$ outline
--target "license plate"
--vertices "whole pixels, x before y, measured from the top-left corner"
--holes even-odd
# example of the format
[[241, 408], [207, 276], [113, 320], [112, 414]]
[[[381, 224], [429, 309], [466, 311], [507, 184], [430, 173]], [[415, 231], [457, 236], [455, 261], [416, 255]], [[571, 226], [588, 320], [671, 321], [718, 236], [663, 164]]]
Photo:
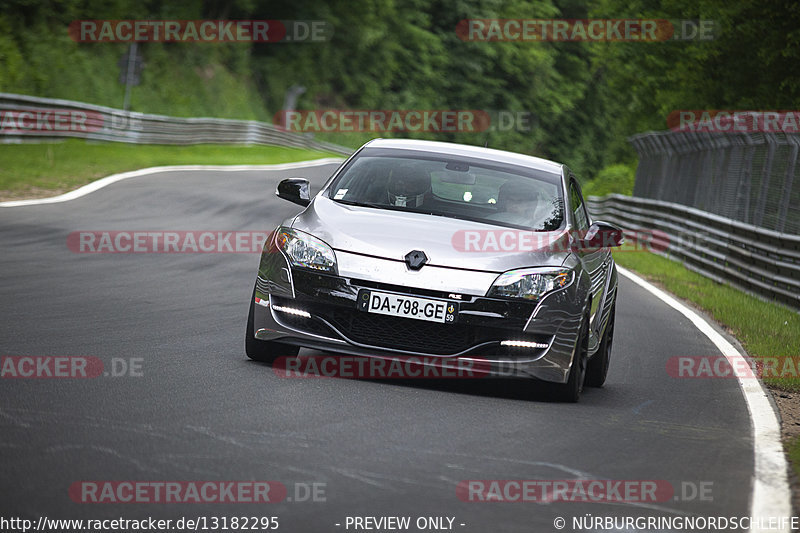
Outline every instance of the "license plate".
[[363, 311], [379, 314], [443, 323], [454, 323], [458, 312], [458, 303], [441, 300], [416, 297], [375, 291], [361, 290], [358, 295], [358, 308]]

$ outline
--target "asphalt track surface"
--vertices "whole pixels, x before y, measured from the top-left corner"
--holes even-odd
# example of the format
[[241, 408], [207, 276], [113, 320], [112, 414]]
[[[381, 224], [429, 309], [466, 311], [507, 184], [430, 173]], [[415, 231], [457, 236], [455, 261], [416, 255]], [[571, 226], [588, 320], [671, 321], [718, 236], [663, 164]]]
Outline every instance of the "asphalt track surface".
[[[331, 165], [300, 170], [161, 173], [120, 182], [73, 201], [50, 205], [0, 209], [0, 311], [0, 356], [94, 356], [110, 368], [112, 359], [140, 360], [141, 376], [82, 379], [0, 379], [0, 515], [32, 518], [114, 518], [226, 516], [278, 516], [282, 532], [346, 531], [346, 516], [430, 516], [454, 517], [454, 531], [554, 531], [554, 518], [565, 517], [570, 532], [572, 516], [747, 516], [754, 465], [748, 412], [736, 379], [675, 379], [666, 373], [667, 360], [676, 356], [717, 355], [714, 345], [681, 315], [627, 279], [620, 277], [615, 346], [606, 387], [586, 390], [579, 404], [554, 403], [549, 389], [534, 382], [314, 379], [281, 379], [270, 366], [247, 360], [243, 350], [243, 333], [259, 255], [253, 254], [78, 254], [67, 249], [67, 234], [83, 230], [270, 230], [298, 207], [274, 197], [275, 184], [285, 177], [304, 175], [318, 188], [335, 167]], [[271, 504], [81, 504], [69, 498], [69, 485], [80, 480], [200, 481], [275, 480], [287, 486], [291, 500], [297, 483], [324, 483], [324, 501], [287, 501]], [[654, 503], [540, 502], [464, 502], [455, 492], [460, 480], [578, 479], [665, 480], [675, 488], [674, 498]], [[702, 497], [691, 494], [702, 485], [709, 491]]]

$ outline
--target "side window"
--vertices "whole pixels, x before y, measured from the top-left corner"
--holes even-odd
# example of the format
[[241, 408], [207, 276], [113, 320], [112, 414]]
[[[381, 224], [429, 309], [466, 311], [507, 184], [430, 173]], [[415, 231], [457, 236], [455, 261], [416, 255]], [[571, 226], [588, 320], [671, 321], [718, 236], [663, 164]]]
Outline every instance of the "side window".
[[570, 208], [573, 214], [577, 230], [583, 232], [588, 231], [588, 219], [582, 197], [578, 187], [573, 178], [570, 181]]

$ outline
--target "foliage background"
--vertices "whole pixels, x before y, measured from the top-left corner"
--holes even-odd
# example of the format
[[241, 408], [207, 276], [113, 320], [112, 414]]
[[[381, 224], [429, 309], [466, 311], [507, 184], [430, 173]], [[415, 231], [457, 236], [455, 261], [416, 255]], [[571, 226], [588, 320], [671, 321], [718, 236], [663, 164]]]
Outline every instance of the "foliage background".
[[[340, 108], [361, 109], [471, 109], [529, 111], [535, 115], [533, 130], [484, 133], [409, 134], [413, 136], [491, 146], [556, 159], [568, 164], [586, 181], [603, 174], [618, 181], [634, 171], [636, 158], [625, 138], [640, 131], [666, 129], [666, 115], [677, 109], [797, 109], [800, 102], [800, 5], [788, 0], [690, 0], [450, 0], [229, 0], [180, 0], [166, 4], [155, 0], [5, 0], [0, 6], [0, 91], [72, 99], [121, 108], [125, 88], [119, 84], [119, 60], [128, 45], [113, 43], [76, 43], [67, 36], [67, 24], [78, 19], [277, 19], [325, 20], [334, 27], [333, 39], [325, 43], [258, 44], [146, 43], [140, 46], [146, 63], [141, 84], [132, 90], [133, 110], [180, 116], [207, 116], [268, 120], [282, 107], [285, 91], [295, 83], [308, 88], [298, 101], [298, 109]], [[717, 30], [714, 40], [640, 43], [510, 42], [463, 42], [454, 31], [459, 19], [494, 18], [651, 18], [715, 20]], [[334, 134], [319, 137], [355, 147], [368, 138], [369, 134]]]

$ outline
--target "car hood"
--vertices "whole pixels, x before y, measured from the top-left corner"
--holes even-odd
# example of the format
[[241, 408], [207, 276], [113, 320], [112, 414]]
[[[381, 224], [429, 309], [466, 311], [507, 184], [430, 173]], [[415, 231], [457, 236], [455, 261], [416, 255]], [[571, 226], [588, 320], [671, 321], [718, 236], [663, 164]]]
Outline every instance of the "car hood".
[[514, 269], [535, 266], [561, 266], [569, 253], [569, 237], [566, 230], [551, 232], [534, 232], [450, 218], [341, 204], [319, 195], [294, 221], [292, 227], [311, 234], [323, 240], [335, 250], [401, 261], [405, 255], [414, 250], [425, 251], [429, 265], [499, 273]]

